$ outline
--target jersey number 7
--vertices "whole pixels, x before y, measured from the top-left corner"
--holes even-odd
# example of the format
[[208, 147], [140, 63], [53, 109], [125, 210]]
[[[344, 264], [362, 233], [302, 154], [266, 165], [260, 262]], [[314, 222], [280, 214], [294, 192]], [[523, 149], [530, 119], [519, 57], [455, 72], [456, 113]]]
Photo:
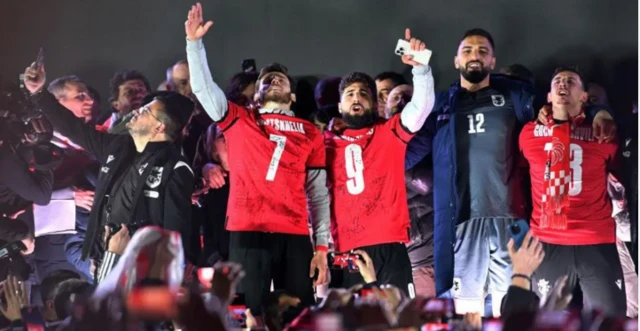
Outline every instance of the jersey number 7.
[[266, 177], [266, 181], [272, 181], [275, 179], [276, 173], [278, 169], [281, 157], [283, 153], [286, 143], [286, 137], [278, 135], [270, 134], [270, 140], [275, 142], [276, 144], [269, 166]]

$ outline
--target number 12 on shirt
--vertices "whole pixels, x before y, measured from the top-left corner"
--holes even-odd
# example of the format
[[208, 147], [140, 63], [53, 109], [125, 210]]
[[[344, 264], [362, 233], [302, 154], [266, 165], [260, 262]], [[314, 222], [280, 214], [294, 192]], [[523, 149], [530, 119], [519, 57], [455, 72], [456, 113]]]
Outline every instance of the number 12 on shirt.
[[275, 177], [280, 161], [282, 155], [286, 144], [286, 137], [272, 134], [270, 134], [270, 140], [276, 142], [276, 144], [269, 166], [266, 177], [266, 181], [273, 181]]
[[362, 155], [362, 149], [359, 145], [355, 144], [349, 144], [345, 149], [345, 163], [346, 171], [348, 179], [346, 183], [347, 189], [349, 193], [353, 195], [357, 195], [363, 192], [365, 187], [363, 173], [364, 167]]
[[[575, 196], [581, 193], [582, 187], [582, 171], [583, 151], [582, 147], [576, 144], [570, 144], [570, 157], [571, 179], [569, 191], [569, 196]], [[553, 149], [553, 143], [549, 142], [544, 145], [544, 150], [548, 152]]]

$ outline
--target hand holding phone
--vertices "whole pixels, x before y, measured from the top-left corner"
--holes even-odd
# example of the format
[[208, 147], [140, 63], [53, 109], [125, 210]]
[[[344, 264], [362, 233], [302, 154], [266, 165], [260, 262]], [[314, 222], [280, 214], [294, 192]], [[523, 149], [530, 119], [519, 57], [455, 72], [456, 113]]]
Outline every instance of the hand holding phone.
[[511, 238], [513, 238], [515, 246], [514, 247], [517, 251], [522, 245], [524, 241], [526, 235], [529, 231], [529, 226], [526, 220], [520, 219], [510, 225]]
[[39, 52], [36, 59], [35, 64], [36, 69], [37, 69], [41, 68], [44, 64], [45, 54], [45, 49], [42, 47], [40, 47]]
[[403, 63], [414, 66], [421, 65], [428, 65], [433, 52], [425, 48], [425, 43], [420, 40], [415, 38], [411, 38], [411, 34], [410, 29], [407, 28], [405, 31], [405, 39], [399, 39], [397, 45], [395, 49], [395, 54], [401, 56]]
[[511, 258], [513, 267], [513, 274], [528, 277], [532, 275], [541, 263], [545, 256], [543, 245], [529, 230], [528, 226], [524, 220], [518, 220], [511, 226], [512, 238], [507, 245], [509, 256]]
[[327, 254], [328, 260], [328, 264], [329, 268], [334, 269], [346, 269], [350, 272], [356, 273], [360, 271], [355, 261], [359, 259], [363, 261], [362, 255], [351, 253], [347, 253], [331, 252]]
[[24, 87], [32, 94], [39, 92], [43, 87], [46, 80], [46, 76], [44, 66], [44, 49], [41, 47], [35, 62], [30, 66], [26, 68], [24, 75], [21, 76], [21, 79], [24, 83]]

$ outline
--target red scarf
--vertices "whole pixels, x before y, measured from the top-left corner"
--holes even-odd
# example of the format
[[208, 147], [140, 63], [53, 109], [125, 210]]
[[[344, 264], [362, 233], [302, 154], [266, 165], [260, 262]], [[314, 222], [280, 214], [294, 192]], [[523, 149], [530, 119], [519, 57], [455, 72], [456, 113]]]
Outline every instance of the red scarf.
[[547, 158], [544, 177], [544, 192], [542, 196], [542, 212], [540, 223], [540, 228], [567, 229], [567, 219], [566, 210], [569, 206], [569, 192], [571, 180], [570, 155], [570, 139], [572, 129], [584, 119], [584, 113], [574, 118], [571, 122], [565, 122], [560, 124], [556, 124], [550, 119], [549, 126], [552, 131], [552, 142], [545, 145], [545, 151], [547, 151]]

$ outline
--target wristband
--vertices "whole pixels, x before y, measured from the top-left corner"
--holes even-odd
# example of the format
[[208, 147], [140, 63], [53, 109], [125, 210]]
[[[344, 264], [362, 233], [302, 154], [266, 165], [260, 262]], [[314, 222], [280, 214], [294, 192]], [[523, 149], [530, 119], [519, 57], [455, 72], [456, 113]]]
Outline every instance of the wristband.
[[528, 276], [523, 274], [513, 274], [511, 277], [512, 281], [515, 278], [523, 278], [530, 282], [533, 281], [530, 279], [532, 278]]

